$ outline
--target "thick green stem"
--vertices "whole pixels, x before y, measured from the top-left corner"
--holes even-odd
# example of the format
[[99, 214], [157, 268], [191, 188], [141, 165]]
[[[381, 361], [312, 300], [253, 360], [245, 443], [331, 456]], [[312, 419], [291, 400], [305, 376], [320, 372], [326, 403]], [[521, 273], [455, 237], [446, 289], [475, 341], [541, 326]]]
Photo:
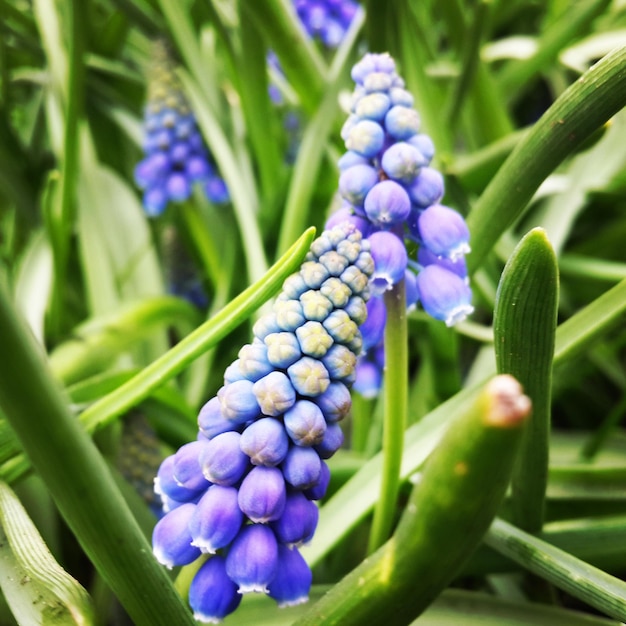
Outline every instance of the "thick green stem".
[[562, 160], [626, 104], [626, 46], [608, 54], [581, 77], [558, 99], [519, 143], [476, 203], [467, 220], [472, 235], [473, 249], [468, 259], [471, 271], [476, 270], [504, 231], [520, 216], [534, 193], [542, 182]]
[[383, 462], [381, 478], [381, 494], [376, 504], [369, 541], [368, 551], [373, 552], [387, 540], [391, 532], [396, 513], [396, 507], [400, 481], [400, 468], [404, 445], [404, 434], [407, 422], [408, 374], [408, 338], [405, 284], [403, 279], [384, 295], [387, 314], [387, 321], [385, 327], [385, 357], [384, 382]]
[[68, 411], [63, 397], [46, 367], [39, 348], [35, 344], [29, 332], [15, 312], [4, 290], [0, 287], [0, 339], [10, 359], [0, 359], [0, 406], [14, 429], [35, 469], [45, 483], [62, 515], [90, 559], [119, 599], [135, 623], [169, 626], [173, 624], [193, 624], [193, 620], [176, 593], [165, 571], [152, 556], [150, 547], [117, 488], [100, 453], [79, 423]]

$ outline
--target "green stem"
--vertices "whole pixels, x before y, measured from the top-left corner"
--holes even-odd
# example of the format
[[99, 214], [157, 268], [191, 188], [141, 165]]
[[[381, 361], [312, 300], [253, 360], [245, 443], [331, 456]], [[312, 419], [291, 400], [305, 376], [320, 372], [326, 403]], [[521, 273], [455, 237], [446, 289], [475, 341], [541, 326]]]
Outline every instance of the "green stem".
[[472, 235], [473, 249], [467, 260], [472, 271], [477, 269], [493, 246], [506, 229], [520, 216], [534, 193], [542, 182], [565, 157], [626, 104], [626, 46], [606, 55], [565, 92], [557, 100], [516, 147], [479, 199], [468, 217], [468, 225]]
[[385, 327], [385, 382], [384, 386], [383, 461], [381, 479], [381, 493], [375, 507], [372, 527], [369, 539], [368, 551], [372, 552], [384, 543], [389, 537], [396, 514], [396, 509], [400, 480], [400, 470], [404, 444], [404, 433], [407, 425], [408, 371], [408, 328], [407, 321], [405, 284], [403, 279], [384, 295], [387, 312], [387, 321]]
[[551, 415], [552, 360], [553, 360], [558, 301], [558, 270], [554, 251], [543, 230], [537, 228], [529, 232], [521, 241], [506, 265], [499, 285], [494, 316], [494, 341], [498, 373], [510, 373], [520, 382], [533, 403], [533, 418], [526, 429], [519, 461], [513, 474], [512, 485], [513, 520], [528, 532], [540, 532], [543, 522], [545, 493], [548, 479], [549, 438]]
[[501, 519], [495, 519], [485, 538], [485, 543], [527, 569], [604, 613], [621, 621], [626, 621], [626, 583], [584, 562], [568, 553], [526, 533]]
[[64, 399], [45, 365], [39, 348], [9, 302], [6, 292], [0, 286], [0, 338], [11, 359], [0, 359], [0, 406], [13, 427], [34, 467], [45, 483], [59, 510], [87, 555], [112, 589], [135, 623], [168, 626], [172, 624], [193, 624], [193, 620], [173, 588], [165, 571], [154, 559], [149, 545], [114, 483], [102, 456], [79, 423], [67, 410]]

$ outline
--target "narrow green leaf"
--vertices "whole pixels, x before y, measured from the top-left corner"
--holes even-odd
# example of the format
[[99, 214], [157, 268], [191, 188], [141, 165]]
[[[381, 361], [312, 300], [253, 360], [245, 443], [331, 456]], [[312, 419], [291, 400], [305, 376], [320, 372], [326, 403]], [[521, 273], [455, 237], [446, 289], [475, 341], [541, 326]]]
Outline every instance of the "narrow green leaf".
[[150, 547], [115, 485], [100, 453], [80, 424], [67, 410], [64, 398], [46, 367], [39, 348], [8, 300], [4, 289], [0, 288], [0, 341], [12, 359], [0, 359], [0, 406], [17, 435], [33, 466], [44, 482], [62, 515], [88, 557], [106, 581], [135, 623], [168, 626], [172, 624], [193, 624], [191, 617], [174, 590], [166, 573], [152, 556]]
[[602, 612], [623, 622], [626, 621], [626, 583], [584, 562], [568, 553], [526, 533], [501, 519], [496, 519], [485, 537], [485, 543], [537, 575], [545, 579]]
[[596, 64], [561, 95], [516, 147], [481, 196], [468, 217], [468, 225], [472, 233], [473, 249], [467, 260], [473, 270], [477, 269], [493, 246], [506, 229], [521, 215], [531, 197], [541, 183], [563, 159], [626, 104], [626, 46], [609, 54]]
[[0, 482], [0, 586], [16, 620], [21, 624], [40, 624], [64, 626], [88, 626], [94, 623], [93, 608], [86, 590], [55, 561], [32, 521], [16, 496], [6, 484]]
[[519, 526], [530, 532], [540, 531], [543, 521], [545, 492], [548, 478], [549, 441], [551, 418], [552, 361], [553, 357], [558, 303], [558, 271], [556, 257], [545, 232], [538, 228], [532, 230], [521, 240], [504, 268], [498, 289], [494, 314], [494, 341], [498, 374], [512, 374], [520, 383], [533, 402], [533, 417], [528, 424], [519, 460], [512, 479], [514, 519]]
[[462, 417], [449, 427], [440, 444], [431, 456], [416, 484], [393, 537], [339, 582], [296, 623], [300, 626], [319, 624], [361, 625], [367, 623], [385, 623], [392, 611], [395, 623], [405, 623], [421, 614], [454, 577], [457, 572], [477, 547], [500, 505], [506, 490], [530, 405], [529, 399], [522, 394], [520, 385], [511, 376], [499, 376], [490, 381], [474, 402], [467, 406]]
[[277, 262], [260, 281], [251, 286], [234, 299], [217, 314], [183, 339], [166, 353], [116, 390], [91, 406], [82, 414], [81, 419], [89, 432], [102, 426], [137, 404], [149, 395], [152, 391], [177, 374], [236, 327], [261, 305], [276, 293], [287, 276], [298, 268], [307, 252], [314, 237], [315, 229], [309, 228]]

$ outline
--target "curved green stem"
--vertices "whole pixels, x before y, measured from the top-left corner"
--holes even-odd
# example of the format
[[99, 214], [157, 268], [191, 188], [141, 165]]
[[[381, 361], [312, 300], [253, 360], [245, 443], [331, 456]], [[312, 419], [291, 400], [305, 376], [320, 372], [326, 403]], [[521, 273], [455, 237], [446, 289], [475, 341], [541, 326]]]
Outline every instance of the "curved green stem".
[[408, 377], [407, 369], [408, 365], [406, 297], [404, 279], [385, 294], [385, 303], [387, 311], [387, 321], [385, 327], [385, 361], [384, 384], [383, 458], [381, 482], [381, 493], [375, 507], [372, 527], [369, 540], [368, 550], [372, 552], [385, 542], [389, 536], [396, 513], [396, 506], [400, 482], [400, 472], [404, 443], [404, 434], [407, 422]]
[[476, 270], [504, 231], [520, 216], [534, 193], [542, 182], [563, 159], [626, 104], [626, 46], [608, 54], [580, 78], [558, 99], [519, 143], [476, 203], [468, 217], [467, 223], [472, 235], [472, 252], [467, 259], [472, 271]]

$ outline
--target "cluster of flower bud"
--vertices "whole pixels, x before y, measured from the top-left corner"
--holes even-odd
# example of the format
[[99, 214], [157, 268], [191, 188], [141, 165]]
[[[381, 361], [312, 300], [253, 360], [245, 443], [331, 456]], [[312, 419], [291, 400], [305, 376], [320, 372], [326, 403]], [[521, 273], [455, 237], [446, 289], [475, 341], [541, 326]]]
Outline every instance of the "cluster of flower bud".
[[297, 13], [308, 34], [313, 38], [317, 38], [328, 48], [337, 48], [342, 41], [355, 15], [359, 9], [359, 4], [353, 0], [294, 0], [293, 3]]
[[[434, 154], [434, 145], [429, 136], [420, 131], [420, 116], [413, 106], [413, 97], [396, 71], [395, 62], [389, 54], [367, 54], [352, 68], [352, 77], [356, 84], [352, 97], [349, 116], [341, 130], [346, 149], [338, 164], [340, 170], [339, 189], [344, 205], [329, 218], [327, 227], [349, 218], [369, 240], [376, 268], [371, 283], [372, 296], [367, 326], [362, 331], [365, 346], [368, 350], [359, 363], [359, 380], [355, 388], [374, 396], [379, 386], [383, 359], [382, 338], [385, 322], [384, 305], [377, 300], [403, 278], [406, 286], [407, 307], [412, 308], [419, 302], [426, 313], [450, 326], [462, 320], [473, 311], [465, 258], [469, 250], [469, 232], [463, 217], [456, 211], [440, 203], [444, 192], [443, 176], [430, 165]], [[419, 246], [416, 260], [408, 257], [405, 239]]]
[[373, 262], [367, 241], [355, 227], [347, 222], [326, 231], [314, 241], [300, 271], [286, 279], [271, 311], [253, 325], [254, 340], [240, 349], [237, 359], [225, 370], [223, 387], [202, 407], [198, 418], [199, 432], [197, 440], [185, 445], [163, 462], [155, 480], [155, 490], [160, 494], [166, 513], [153, 532], [153, 550], [158, 560], [168, 567], [189, 564], [204, 554], [212, 555], [194, 575], [188, 599], [198, 621], [217, 622], [236, 609], [244, 592], [264, 592], [282, 607], [307, 601], [312, 575], [297, 547], [313, 538], [319, 513], [315, 501], [324, 496], [330, 477], [326, 461], [343, 443], [340, 422], [351, 408], [350, 388], [355, 378], [356, 356], [362, 345], [359, 327], [365, 320]]
[[150, 71], [147, 102], [144, 120], [144, 157], [135, 168], [135, 181], [143, 191], [143, 205], [148, 215], [155, 216], [163, 212], [170, 201], [181, 202], [189, 199], [194, 183], [200, 184], [209, 200], [216, 203], [228, 202], [229, 195], [224, 182], [218, 173], [197, 127], [196, 121], [175, 72], [175, 66], [164, 42], [155, 42], [153, 64]]

